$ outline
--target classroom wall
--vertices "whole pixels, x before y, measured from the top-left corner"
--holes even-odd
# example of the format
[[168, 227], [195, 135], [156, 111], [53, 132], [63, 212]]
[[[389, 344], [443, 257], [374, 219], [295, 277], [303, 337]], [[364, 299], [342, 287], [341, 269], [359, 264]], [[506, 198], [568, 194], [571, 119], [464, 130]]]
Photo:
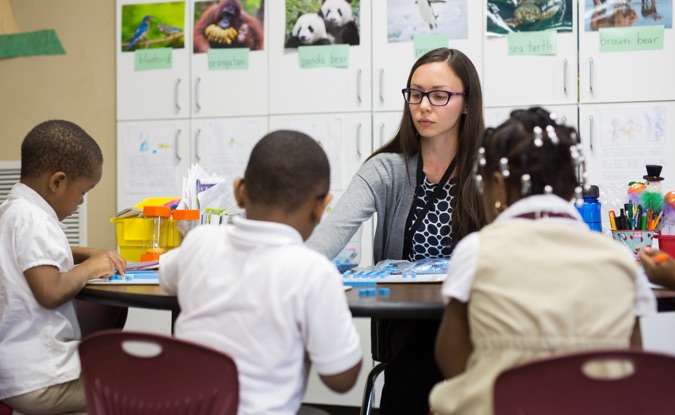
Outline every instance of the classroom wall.
[[1, 140], [0, 161], [19, 160], [21, 142], [30, 129], [40, 122], [50, 119], [65, 119], [80, 125], [97, 141], [104, 155], [103, 178], [97, 187], [90, 192], [87, 198], [88, 208], [88, 245], [108, 249], [115, 249], [116, 244], [113, 224], [108, 221], [115, 212], [116, 199], [115, 62], [115, 1], [63, 0], [10, 0], [15, 20], [22, 32], [50, 29], [55, 30], [66, 52], [62, 55], [23, 57], [0, 59], [0, 134]]

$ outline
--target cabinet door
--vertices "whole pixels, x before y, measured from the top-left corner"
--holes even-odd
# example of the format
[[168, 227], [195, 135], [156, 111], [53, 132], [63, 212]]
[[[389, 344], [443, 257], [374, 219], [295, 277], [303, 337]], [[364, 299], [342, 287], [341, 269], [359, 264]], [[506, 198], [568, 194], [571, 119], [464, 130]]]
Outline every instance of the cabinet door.
[[[331, 170], [331, 192], [334, 198], [328, 210], [335, 204], [350, 182], [353, 176], [372, 151], [372, 134], [370, 113], [345, 113], [329, 115], [315, 114], [287, 116], [270, 116], [270, 130], [283, 129], [290, 129], [303, 131], [321, 143], [329, 159]], [[360, 242], [356, 236], [348, 245], [357, 249], [361, 266], [372, 265], [372, 219], [362, 224]]]
[[[573, 127], [578, 130], [578, 105], [547, 105], [542, 107], [555, 115], [558, 123], [567, 125]], [[485, 127], [496, 127], [509, 118], [511, 111], [526, 107], [493, 107], [484, 109]]]
[[[296, 2], [288, 0], [267, 1], [270, 13], [269, 60], [270, 68], [269, 77], [270, 114], [328, 113], [362, 111], [371, 111], [371, 101], [371, 12], [369, 2], [361, 0], [358, 13], [354, 10], [353, 15], [358, 26], [359, 44], [349, 46], [349, 60], [348, 67], [334, 67], [300, 68], [298, 48], [285, 48], [286, 37], [287, 13], [292, 24], [298, 18], [285, 8]], [[316, 20], [317, 15], [305, 12], [306, 18]]]
[[[162, 2], [155, 0], [125, 0], [117, 2], [116, 13], [117, 120], [164, 119], [187, 118], [190, 112], [189, 63], [189, 53], [187, 45], [191, 44], [191, 31], [185, 2]], [[170, 60], [164, 63], [165, 69], [140, 69], [151, 66], [146, 64], [137, 67], [137, 50], [144, 52], [151, 50], [156, 47], [171, 48]], [[145, 33], [128, 51], [129, 43], [141, 32]], [[146, 16], [150, 17], [149, 21], [143, 23]]]
[[238, 117], [236, 118], [199, 119], [192, 119], [192, 160], [197, 163], [209, 174], [215, 174], [226, 177], [231, 181], [238, 176], [243, 176], [252, 148], [268, 131], [268, 117]]
[[402, 109], [401, 111], [377, 112], [373, 113], [373, 149], [376, 150], [386, 143], [391, 140], [398, 130], [403, 113]]
[[[513, 106], [569, 104], [577, 102], [576, 70], [577, 66], [577, 1], [571, 1], [571, 11], [566, 7], [563, 13], [571, 20], [572, 32], [559, 32], [555, 35], [556, 55], [510, 55], [508, 36], [488, 36], [484, 42], [484, 81], [483, 85], [484, 101], [486, 106]], [[492, 18], [490, 13], [488, 18]]]
[[182, 194], [182, 178], [186, 176], [190, 161], [189, 136], [190, 124], [188, 120], [167, 120], [157, 121], [117, 122], [117, 210], [131, 207], [147, 198], [154, 197], [171, 197], [180, 198]]
[[[675, 86], [672, 69], [675, 62], [675, 34], [672, 28], [672, 2], [645, 0], [641, 2], [603, 2], [601, 12], [594, 13], [593, 0], [581, 0], [579, 40], [579, 70], [580, 102], [588, 103], [599, 102], [675, 100]], [[663, 49], [621, 52], [600, 52], [600, 34], [597, 28], [615, 27], [619, 30], [636, 30], [650, 25], [665, 25]], [[636, 35], [645, 43], [651, 39]], [[596, 30], [591, 30], [591, 18], [595, 18], [593, 26]]]
[[403, 104], [401, 89], [405, 88], [410, 71], [416, 60], [413, 38], [417, 36], [448, 35], [448, 47], [460, 50], [470, 58], [481, 77], [482, 71], [482, 53], [483, 17], [481, 1], [447, 0], [430, 4], [437, 17], [435, 26], [432, 30], [422, 18], [416, 1], [398, 0], [372, 0], [372, 20], [373, 38], [372, 56], [373, 68], [373, 87], [372, 98], [374, 111], [400, 111]]
[[[647, 174], [645, 165], [654, 164], [664, 166], [661, 175], [670, 184], [675, 176], [675, 166], [673, 158], [675, 151], [675, 141], [665, 138], [669, 126], [675, 125], [675, 101], [663, 102], [606, 104], [588, 104], [580, 105], [579, 115], [581, 136], [588, 165], [589, 180], [593, 184], [610, 188], [620, 186], [624, 196], [629, 181], [643, 181], [643, 176]], [[674, 190], [672, 188], [662, 190]]]
[[[245, 42], [234, 46], [241, 52], [248, 54], [248, 69], [230, 69], [224, 64], [230, 64], [237, 68], [241, 67], [240, 63], [212, 57], [212, 69], [209, 69], [209, 54], [196, 45], [190, 44], [192, 86], [191, 115], [198, 118], [258, 115], [267, 115], [269, 108], [268, 85], [268, 20], [264, 6], [262, 10], [246, 9], [247, 17], [251, 21], [240, 26], [237, 37], [230, 42]], [[198, 20], [214, 1], [197, 1], [190, 4], [190, 18], [194, 27], [197, 27]], [[262, 45], [258, 38], [258, 27], [262, 27]], [[242, 1], [242, 9], [247, 6]], [[222, 53], [228, 49], [219, 49]], [[261, 6], [268, 4], [261, 1]], [[243, 47], [248, 44], [248, 50]]]

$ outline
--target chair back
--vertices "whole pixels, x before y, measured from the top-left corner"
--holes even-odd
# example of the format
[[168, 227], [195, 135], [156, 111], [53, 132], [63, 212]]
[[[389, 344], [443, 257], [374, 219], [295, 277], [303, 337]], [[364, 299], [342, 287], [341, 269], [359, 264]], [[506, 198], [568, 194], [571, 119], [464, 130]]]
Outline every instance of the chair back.
[[84, 338], [79, 346], [79, 352], [88, 413], [94, 415], [124, 414], [131, 415], [188, 414], [192, 415], [209, 414], [236, 415], [239, 403], [239, 386], [237, 368], [232, 358], [221, 352], [200, 345], [164, 335], [116, 330], [103, 330]]
[[662, 414], [672, 414], [675, 409], [675, 394], [673, 390], [675, 370], [675, 356], [634, 350], [609, 350], [578, 353], [543, 359], [507, 369], [498, 376], [494, 385], [494, 415], [563, 414], [596, 414], [605, 413], [614, 415], [643, 414], [657, 415]]

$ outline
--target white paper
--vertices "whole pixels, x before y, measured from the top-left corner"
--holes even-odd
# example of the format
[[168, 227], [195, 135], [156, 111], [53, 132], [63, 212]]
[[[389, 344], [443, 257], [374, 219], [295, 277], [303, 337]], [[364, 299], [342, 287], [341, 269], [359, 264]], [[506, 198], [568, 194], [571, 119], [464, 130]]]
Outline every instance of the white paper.
[[238, 176], [243, 176], [252, 149], [262, 137], [263, 131], [263, 126], [260, 120], [223, 120], [221, 121], [213, 121], [208, 124], [208, 130], [205, 137], [199, 137], [197, 154], [200, 162], [208, 172], [233, 179]]
[[178, 195], [182, 191], [179, 187], [179, 160], [177, 156], [176, 139], [177, 130], [174, 125], [167, 124], [163, 125], [143, 125], [126, 127], [125, 141], [124, 146], [126, 152], [122, 155], [127, 181], [126, 187], [128, 193], [143, 194], [157, 194]]
[[317, 141], [323, 148], [329, 160], [331, 172], [330, 178], [331, 184], [330, 188], [332, 192], [340, 191], [344, 190], [344, 184], [342, 178], [342, 166], [343, 162], [342, 149], [342, 141], [343, 135], [342, 120], [339, 118], [325, 117], [327, 118], [317, 118], [298, 120], [292, 120], [288, 122], [289, 129], [299, 131], [308, 135]]
[[600, 110], [598, 130], [599, 134], [598, 147], [596, 151], [599, 184], [623, 183], [627, 186], [630, 181], [642, 181], [642, 177], [646, 174], [646, 164], [662, 165], [666, 169], [673, 155], [667, 155], [666, 128], [666, 107], [654, 106], [652, 107], [641, 107]]

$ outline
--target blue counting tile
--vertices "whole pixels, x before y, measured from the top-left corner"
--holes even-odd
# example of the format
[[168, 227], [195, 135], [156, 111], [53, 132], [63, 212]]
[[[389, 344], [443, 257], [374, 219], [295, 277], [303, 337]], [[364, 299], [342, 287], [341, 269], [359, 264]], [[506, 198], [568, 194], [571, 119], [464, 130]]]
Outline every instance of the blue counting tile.
[[390, 292], [390, 289], [388, 288], [379, 288], [377, 291], [378, 295], [387, 296], [389, 296]]

